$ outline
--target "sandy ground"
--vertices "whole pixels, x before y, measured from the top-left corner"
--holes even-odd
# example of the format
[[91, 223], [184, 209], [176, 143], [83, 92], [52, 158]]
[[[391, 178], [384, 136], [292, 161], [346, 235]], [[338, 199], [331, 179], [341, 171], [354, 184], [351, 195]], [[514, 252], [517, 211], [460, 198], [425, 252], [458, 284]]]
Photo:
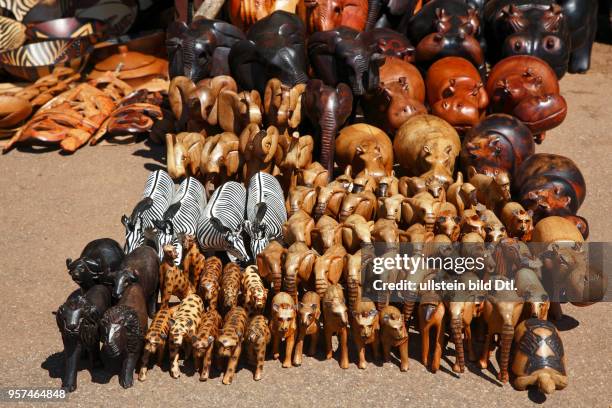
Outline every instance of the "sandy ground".
[[[164, 150], [140, 145], [106, 145], [83, 149], [68, 158], [55, 152], [40, 154], [16, 151], [0, 157], [0, 246], [2, 253], [0, 265], [0, 296], [2, 300], [0, 340], [0, 387], [60, 387], [62, 367], [62, 348], [61, 339], [51, 313], [75, 287], [65, 269], [65, 258], [77, 257], [85, 244], [96, 237], [111, 237], [122, 242], [121, 214], [128, 212], [139, 197], [148, 171], [158, 168]], [[612, 305], [608, 303], [585, 308], [565, 307], [566, 316], [560, 324], [567, 357], [570, 382], [567, 389], [546, 398], [536, 392], [517, 392], [509, 385], [501, 386], [495, 379], [495, 369], [481, 372], [473, 365], [460, 377], [450, 371], [450, 361], [446, 356], [437, 375], [429, 373], [418, 360], [420, 349], [416, 335], [412, 337], [410, 371], [402, 374], [394, 363], [378, 367], [371, 363], [364, 372], [352, 364], [348, 370], [341, 370], [335, 361], [307, 358], [301, 368], [282, 369], [279, 362], [267, 361], [263, 381], [253, 382], [250, 369], [242, 367], [231, 386], [222, 386], [218, 373], [207, 383], [199, 383], [190, 362], [179, 379], [171, 379], [167, 371], [155, 368], [144, 383], [137, 382], [132, 389], [122, 390], [115, 375], [83, 369], [79, 372], [78, 390], [68, 398], [71, 405], [95, 406], [112, 405], [170, 406], [185, 402], [234, 405], [353, 406], [465, 406], [521, 406], [528, 405], [609, 407], [612, 402], [612, 348], [608, 342], [612, 331]], [[580, 213], [590, 220], [592, 241], [612, 241], [612, 219], [610, 212], [612, 130], [612, 46], [596, 45], [592, 68], [588, 75], [569, 75], [562, 80], [562, 92], [568, 101], [569, 113], [565, 123], [550, 134], [538, 150], [568, 155], [579, 165], [587, 181], [588, 195]]]

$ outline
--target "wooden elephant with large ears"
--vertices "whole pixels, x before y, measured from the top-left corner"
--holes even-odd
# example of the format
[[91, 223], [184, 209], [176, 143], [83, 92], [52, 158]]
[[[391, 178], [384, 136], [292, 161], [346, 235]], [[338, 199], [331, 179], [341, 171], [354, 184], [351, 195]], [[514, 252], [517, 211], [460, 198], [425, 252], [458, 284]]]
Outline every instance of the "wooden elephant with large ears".
[[250, 90], [256, 89], [263, 96], [268, 79], [277, 78], [284, 84], [294, 86], [299, 83], [304, 83], [308, 80], [307, 71], [305, 37], [305, 28], [303, 22], [294, 14], [283, 11], [276, 11], [254, 24], [248, 32], [247, 39], [237, 42], [232, 48], [228, 57], [232, 75], [243, 89]]
[[340, 127], [344, 124], [351, 114], [353, 103], [353, 96], [347, 84], [341, 83], [335, 88], [325, 85], [320, 79], [315, 79], [308, 82], [304, 93], [302, 97], [302, 108], [305, 115], [318, 130], [319, 142], [319, 162], [327, 169], [330, 179], [333, 178], [335, 138]]
[[189, 26], [181, 22], [172, 23], [167, 29], [167, 47], [169, 63], [169, 73], [171, 78], [183, 75], [196, 82], [202, 79], [219, 75], [228, 75], [230, 71], [228, 63], [228, 55], [232, 46], [236, 43], [245, 39], [244, 33], [236, 27], [225, 22], [217, 20], [200, 19], [195, 21]]
[[306, 17], [308, 32], [311, 33], [318, 31], [327, 31], [342, 26], [348, 27], [362, 32], [365, 28], [368, 10], [368, 0], [304, 0], [306, 8]]
[[330, 86], [336, 86], [342, 81], [349, 83], [355, 96], [363, 95], [367, 90], [372, 88], [378, 84], [378, 70], [384, 59], [381, 55], [376, 53], [378, 45], [366, 41], [359, 36], [359, 32], [347, 27], [339, 27], [332, 30], [314, 33], [310, 36], [308, 44], [308, 55], [316, 77], [321, 79], [326, 84]]
[[278, 148], [280, 135], [278, 130], [275, 126], [270, 126], [266, 129], [261, 129], [256, 123], [250, 123], [242, 132], [240, 136], [240, 150], [244, 158], [245, 164], [243, 168], [243, 180], [250, 180], [255, 173], [262, 171], [271, 174], [274, 167], [274, 158]]

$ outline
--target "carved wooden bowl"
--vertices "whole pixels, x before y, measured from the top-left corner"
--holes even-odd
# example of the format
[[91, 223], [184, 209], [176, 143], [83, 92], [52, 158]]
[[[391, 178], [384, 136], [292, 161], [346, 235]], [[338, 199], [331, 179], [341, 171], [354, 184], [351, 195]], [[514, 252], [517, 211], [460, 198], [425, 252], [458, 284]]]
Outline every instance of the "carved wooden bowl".
[[67, 39], [94, 35], [98, 37], [103, 37], [107, 25], [98, 20], [84, 19], [69, 17], [41, 22], [36, 24], [30, 25], [27, 30], [27, 36], [32, 41], [37, 41], [51, 39]]
[[0, 52], [12, 50], [21, 47], [26, 39], [26, 26], [16, 20], [6, 17], [0, 17]]
[[84, 67], [88, 59], [90, 42], [87, 36], [69, 40], [52, 40], [29, 44], [7, 52], [0, 54], [0, 62], [5, 70], [12, 75], [30, 82], [34, 82], [42, 76], [50, 74], [56, 66], [61, 66], [70, 67], [78, 72]]

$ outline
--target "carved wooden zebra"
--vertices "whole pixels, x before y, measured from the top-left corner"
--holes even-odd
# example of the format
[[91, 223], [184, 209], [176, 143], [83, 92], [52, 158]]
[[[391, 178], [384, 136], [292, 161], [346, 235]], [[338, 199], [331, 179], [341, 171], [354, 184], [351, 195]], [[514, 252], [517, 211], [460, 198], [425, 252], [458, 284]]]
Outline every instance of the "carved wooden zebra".
[[250, 248], [253, 261], [258, 254], [262, 252], [270, 241], [278, 238], [282, 238], [282, 226], [287, 220], [287, 215], [282, 188], [276, 178], [268, 173], [258, 172], [250, 179], [248, 187], [248, 197], [246, 207], [246, 214], [247, 218], [244, 224], [244, 229], [250, 239]]
[[230, 256], [243, 262], [247, 262], [249, 258], [242, 235], [242, 229], [244, 220], [246, 197], [246, 190], [241, 183], [230, 181], [223, 184], [214, 191], [207, 204], [198, 225], [197, 236], [202, 251], [227, 251]]
[[125, 254], [129, 253], [144, 243], [144, 231], [148, 228], [153, 228], [153, 219], [162, 219], [165, 212], [168, 208], [173, 198], [174, 192], [174, 183], [168, 174], [161, 169], [151, 173], [147, 179], [142, 199], [135, 206], [129, 218], [124, 214], [121, 220], [126, 230], [126, 238], [124, 248]]
[[174, 264], [178, 266], [181, 262], [183, 249], [181, 241], [181, 235], [195, 235], [197, 230], [199, 220], [206, 204], [206, 199], [204, 187], [198, 180], [192, 177], [188, 177], [180, 185], [174, 197], [173, 203], [170, 205], [163, 215], [163, 219], [153, 219], [152, 221], [155, 227], [155, 240], [157, 244], [158, 252], [161, 261], [164, 256], [163, 247], [168, 244], [172, 244], [175, 248], [177, 252], [177, 256], [174, 260]]

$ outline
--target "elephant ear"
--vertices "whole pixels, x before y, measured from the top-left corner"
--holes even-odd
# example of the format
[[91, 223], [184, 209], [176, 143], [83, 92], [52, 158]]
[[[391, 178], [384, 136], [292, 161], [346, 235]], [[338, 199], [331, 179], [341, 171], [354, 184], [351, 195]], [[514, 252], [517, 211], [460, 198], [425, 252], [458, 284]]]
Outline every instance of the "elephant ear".
[[264, 102], [263, 104], [264, 110], [268, 123], [273, 123], [284, 124], [284, 119], [286, 120], [288, 105], [288, 100], [284, 97], [283, 88], [281, 82], [278, 78], [272, 78], [267, 82], [264, 94]]
[[288, 126], [291, 128], [297, 128], [301, 122], [301, 112], [302, 96], [306, 88], [306, 84], [298, 84], [291, 89], [289, 93], [289, 113]]
[[225, 75], [221, 75], [211, 79], [209, 87], [213, 96], [215, 100], [210, 112], [208, 122], [212, 125], [216, 125], [218, 122], [218, 113], [219, 99], [218, 97], [222, 91], [229, 90], [237, 92], [238, 88], [236, 82], [232, 77]]
[[264, 71], [259, 62], [258, 59], [256, 44], [252, 41], [248, 40], [241, 40], [233, 45], [228, 56], [228, 60], [232, 76], [232, 77], [237, 79], [238, 83], [242, 89], [250, 90], [256, 88], [256, 75], [264, 75]]
[[171, 80], [168, 92], [168, 97], [171, 109], [176, 119], [182, 122], [185, 118], [187, 114], [186, 104], [189, 97], [196, 88], [195, 84], [188, 78], [184, 76], [177, 76]]
[[240, 141], [239, 148], [243, 155], [248, 158], [252, 152], [253, 148], [252, 144], [257, 134], [262, 131], [257, 124], [253, 123], [248, 124], [240, 134]]
[[237, 132], [240, 115], [240, 107], [241, 103], [238, 95], [236, 92], [229, 90], [224, 90], [219, 94], [218, 101], [218, 119], [219, 125], [225, 132], [240, 133]]
[[339, 124], [344, 124], [348, 119], [352, 112], [353, 104], [353, 95], [350, 87], [344, 83], [340, 83], [336, 88], [338, 99], [338, 105], [337, 116]]
[[240, 101], [246, 106], [242, 108], [241, 107], [241, 111], [246, 108], [245, 112], [246, 116], [246, 123], [253, 123], [262, 124], [262, 102], [260, 94], [257, 90], [251, 90], [250, 92], [244, 91], [238, 94]]

